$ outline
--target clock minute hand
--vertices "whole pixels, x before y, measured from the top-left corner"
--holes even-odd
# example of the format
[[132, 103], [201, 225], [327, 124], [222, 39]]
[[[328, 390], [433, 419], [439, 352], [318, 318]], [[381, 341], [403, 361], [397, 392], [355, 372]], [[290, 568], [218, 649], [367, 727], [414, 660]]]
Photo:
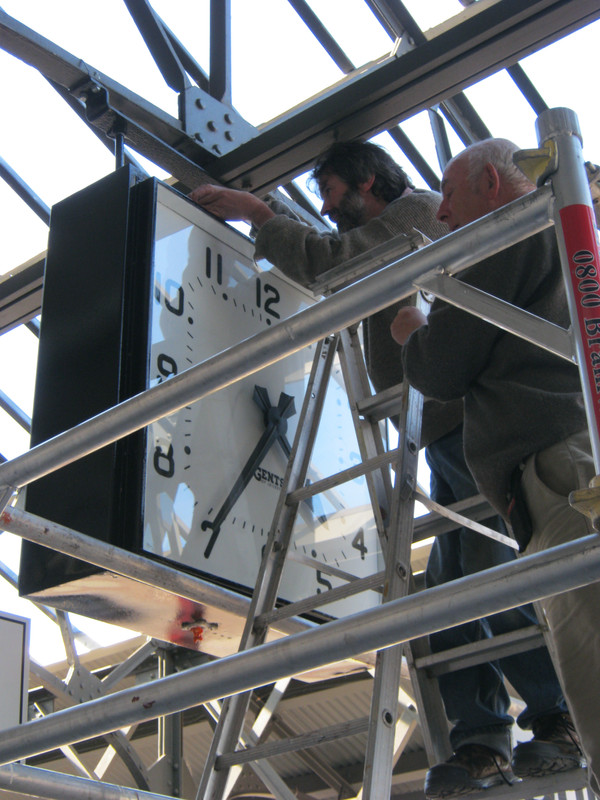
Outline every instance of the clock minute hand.
[[[239, 498], [249, 482], [257, 467], [262, 461], [273, 444], [287, 428], [287, 418], [295, 414], [294, 398], [281, 392], [277, 407], [271, 405], [265, 413], [266, 428], [243, 468], [239, 476], [226, 499], [213, 520], [204, 520], [201, 524], [201, 530], [212, 529], [212, 534], [204, 552], [205, 559], [209, 557], [218, 537], [223, 522]], [[255, 387], [255, 400], [256, 398], [256, 390], [263, 387]]]

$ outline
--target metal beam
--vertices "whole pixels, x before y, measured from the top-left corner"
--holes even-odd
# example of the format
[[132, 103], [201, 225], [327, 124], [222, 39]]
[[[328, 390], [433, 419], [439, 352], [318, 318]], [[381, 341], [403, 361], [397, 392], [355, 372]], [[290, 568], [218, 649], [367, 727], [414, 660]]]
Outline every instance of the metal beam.
[[[457, 17], [458, 22], [407, 53], [389, 58], [368, 69], [353, 72], [329, 90], [273, 122], [256, 135], [242, 124], [235, 132], [236, 147], [217, 159], [212, 141], [200, 141], [187, 135], [177, 120], [7, 15], [0, 10], [0, 46], [77, 95], [88, 95], [96, 86], [105, 89], [107, 103], [91, 122], [104, 131], [110, 131], [120, 119], [126, 121], [125, 143], [173, 174], [188, 187], [213, 179], [264, 194], [307, 170], [317, 155], [337, 138], [370, 137], [458, 93], [462, 89], [600, 17], [598, 0], [498, 0], [492, 3], [476, 4]], [[212, 103], [211, 114], [222, 106], [212, 97]]]
[[263, 129], [259, 135], [211, 165], [211, 174], [223, 182], [262, 194], [309, 168], [316, 155], [337, 139], [370, 137], [457, 93], [464, 88], [600, 17], [598, 0], [537, 0], [525, 3], [520, 0], [498, 0], [477, 10], [477, 4], [463, 13], [459, 22], [425, 43], [398, 57], [393, 56], [367, 70], [351, 74], [316, 99], [300, 106]]

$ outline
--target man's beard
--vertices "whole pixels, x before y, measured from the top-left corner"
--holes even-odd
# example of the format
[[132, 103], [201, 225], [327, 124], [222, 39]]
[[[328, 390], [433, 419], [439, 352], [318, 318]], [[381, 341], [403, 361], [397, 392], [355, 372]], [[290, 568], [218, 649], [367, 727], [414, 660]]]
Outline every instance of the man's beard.
[[336, 218], [335, 222], [339, 232], [342, 233], [358, 227], [362, 225], [366, 222], [365, 215], [365, 204], [363, 198], [358, 190], [349, 188], [342, 197], [336, 210]]

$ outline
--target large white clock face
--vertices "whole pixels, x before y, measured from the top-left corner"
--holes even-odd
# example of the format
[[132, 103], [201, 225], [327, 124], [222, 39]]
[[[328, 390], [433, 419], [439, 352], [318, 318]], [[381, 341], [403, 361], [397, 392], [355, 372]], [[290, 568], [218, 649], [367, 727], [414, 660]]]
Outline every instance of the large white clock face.
[[[292, 444], [314, 355], [312, 346], [159, 421], [148, 427], [144, 512], [143, 550], [200, 571], [227, 585], [247, 592], [253, 588], [287, 466], [286, 447]], [[165, 186], [159, 185], [154, 246], [154, 284], [149, 341], [148, 386], [154, 385], [313, 304], [312, 296], [265, 263], [255, 265], [251, 240], [213, 218]], [[316, 565], [318, 561], [361, 578], [383, 569], [381, 555], [365, 478], [337, 487], [300, 506], [280, 591], [280, 597], [291, 602], [344, 582]], [[358, 462], [358, 449], [340, 371], [336, 364], [328, 388], [324, 411], [308, 476], [313, 482]], [[373, 591], [323, 607], [324, 612], [338, 617], [380, 602]], [[259, 441], [264, 442], [269, 419], [271, 436], [262, 454], [250, 459]], [[283, 421], [270, 407], [285, 409]]]

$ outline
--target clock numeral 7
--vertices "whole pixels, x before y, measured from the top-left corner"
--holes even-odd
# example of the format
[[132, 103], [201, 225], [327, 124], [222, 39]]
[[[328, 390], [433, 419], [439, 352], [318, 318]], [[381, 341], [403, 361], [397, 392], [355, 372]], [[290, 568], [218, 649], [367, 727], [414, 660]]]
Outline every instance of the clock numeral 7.
[[182, 286], [173, 279], [167, 279], [163, 289], [162, 284], [162, 277], [158, 270], [155, 274], [155, 300], [159, 303], [163, 302], [166, 309], [177, 316], [182, 316], [184, 309], [184, 291]]

